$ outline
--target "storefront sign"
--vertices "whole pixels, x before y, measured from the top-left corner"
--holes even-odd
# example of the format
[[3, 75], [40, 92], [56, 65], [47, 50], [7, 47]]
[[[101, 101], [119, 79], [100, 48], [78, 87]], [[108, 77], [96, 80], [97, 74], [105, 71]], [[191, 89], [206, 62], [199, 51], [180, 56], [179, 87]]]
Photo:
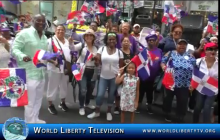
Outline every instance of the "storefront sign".
[[217, 12], [218, 10], [218, 1], [191, 1], [190, 8], [191, 11], [204, 11]]

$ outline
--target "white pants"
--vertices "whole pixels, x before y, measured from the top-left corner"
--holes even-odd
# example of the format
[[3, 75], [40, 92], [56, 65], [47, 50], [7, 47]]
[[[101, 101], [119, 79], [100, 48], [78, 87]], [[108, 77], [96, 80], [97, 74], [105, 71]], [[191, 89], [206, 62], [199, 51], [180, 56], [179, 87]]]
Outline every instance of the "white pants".
[[57, 92], [61, 93], [58, 95], [60, 95], [60, 99], [65, 99], [68, 91], [68, 87], [69, 77], [65, 75], [62, 73], [58, 73], [50, 71], [48, 73], [48, 82], [47, 97], [48, 101], [54, 101], [56, 98]]
[[33, 80], [27, 79], [27, 83], [28, 97], [28, 105], [25, 106], [25, 121], [28, 123], [36, 123], [39, 118], [39, 112], [42, 104], [43, 94], [44, 96], [44, 91], [45, 81], [43, 80]]

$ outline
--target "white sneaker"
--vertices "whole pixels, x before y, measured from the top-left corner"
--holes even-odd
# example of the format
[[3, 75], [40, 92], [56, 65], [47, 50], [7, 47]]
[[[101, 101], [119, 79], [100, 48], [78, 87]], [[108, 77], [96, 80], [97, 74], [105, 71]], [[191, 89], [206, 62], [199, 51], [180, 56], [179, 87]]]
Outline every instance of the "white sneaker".
[[85, 108], [86, 107], [90, 109], [95, 109], [95, 106], [91, 105], [87, 105], [87, 107], [85, 104]]
[[112, 114], [111, 113], [107, 113], [107, 121], [112, 121]]
[[79, 114], [82, 116], [85, 115], [85, 109], [84, 108], [80, 108], [79, 110]]
[[42, 120], [38, 119], [37, 119], [36, 123], [41, 124], [46, 124], [46, 122]]
[[89, 114], [87, 117], [87, 118], [92, 119], [100, 116], [100, 113], [92, 112], [94, 113]]

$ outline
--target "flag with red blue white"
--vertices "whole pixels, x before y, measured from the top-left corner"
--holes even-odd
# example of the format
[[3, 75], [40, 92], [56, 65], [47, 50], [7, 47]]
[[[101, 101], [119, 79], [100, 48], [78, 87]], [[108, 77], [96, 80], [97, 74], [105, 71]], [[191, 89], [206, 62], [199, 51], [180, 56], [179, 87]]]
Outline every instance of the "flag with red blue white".
[[166, 65], [166, 70], [165, 68], [164, 76], [162, 82], [162, 83], [166, 89], [172, 90], [173, 91], [175, 86], [174, 75], [174, 67], [172, 58], [170, 57]]
[[86, 54], [83, 60], [83, 63], [77, 63], [72, 65], [72, 72], [74, 76], [77, 81], [80, 81], [82, 76], [84, 72], [86, 62], [91, 60], [93, 58], [93, 54], [91, 53], [90, 53], [87, 49]]
[[148, 57], [148, 55], [146, 49], [146, 47], [144, 50], [137, 55], [134, 56], [131, 61], [134, 63], [135, 63], [136, 67], [137, 67], [138, 75], [143, 81], [149, 78], [150, 76], [150, 72], [149, 68], [150, 60]]
[[46, 67], [47, 60], [51, 60], [51, 59], [59, 57], [60, 54], [58, 53], [53, 53], [47, 52], [43, 50], [40, 50], [36, 51], [36, 52], [32, 60], [33, 63], [37, 68]]
[[218, 17], [212, 16], [208, 16], [208, 22], [207, 31], [208, 33], [213, 34], [214, 34], [215, 36], [216, 32], [218, 32]]
[[199, 92], [205, 95], [209, 96], [213, 96], [218, 94], [218, 80], [206, 74], [201, 71], [200, 71], [198, 67], [195, 67], [193, 71], [193, 74], [191, 82], [191, 86]]

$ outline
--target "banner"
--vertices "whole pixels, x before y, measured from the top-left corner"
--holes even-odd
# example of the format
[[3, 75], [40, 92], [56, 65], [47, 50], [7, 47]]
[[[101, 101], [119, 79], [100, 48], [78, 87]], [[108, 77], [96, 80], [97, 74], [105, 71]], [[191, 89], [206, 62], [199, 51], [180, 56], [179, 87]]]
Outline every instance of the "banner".
[[[20, 122], [22, 121], [17, 120], [16, 126], [21, 125], [22, 130], [24, 133], [17, 131], [17, 135], [19, 134], [24, 136], [28, 139], [44, 139], [42, 138], [51, 139], [65, 139], [70, 138], [68, 139], [79, 138], [136, 138], [134, 139], [143, 138], [210, 138], [208, 139], [215, 138], [220, 138], [220, 124], [25, 124]], [[1, 130], [0, 131], [4, 133], [4, 137], [9, 136], [9, 133], [16, 133], [16, 130], [12, 131], [14, 127], [8, 127], [8, 125], [13, 126], [13, 120], [8, 120], [4, 125], [0, 125]], [[4, 139], [2, 134], [0, 133], [0, 139]], [[10, 135], [16, 135], [12, 134]]]

